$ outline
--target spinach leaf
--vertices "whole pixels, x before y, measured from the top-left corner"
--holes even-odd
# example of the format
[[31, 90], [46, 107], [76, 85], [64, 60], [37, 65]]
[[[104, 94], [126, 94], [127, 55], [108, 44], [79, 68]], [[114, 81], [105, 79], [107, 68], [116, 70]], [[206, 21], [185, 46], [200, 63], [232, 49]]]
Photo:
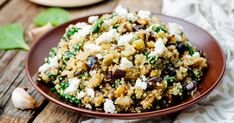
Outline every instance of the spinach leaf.
[[164, 81], [165, 80], [168, 82], [172, 82], [176, 80], [177, 79], [173, 76], [168, 76], [168, 75], [164, 77]]
[[47, 9], [38, 14], [34, 19], [35, 20], [33, 20], [36, 25], [40, 26], [47, 25], [45, 24], [50, 23], [54, 26], [56, 26], [69, 20], [73, 18], [72, 17], [69, 12], [63, 9], [59, 8], [50, 8], [48, 9]]
[[101, 19], [97, 20], [97, 21], [93, 27], [93, 29], [92, 29], [94, 33], [97, 33], [100, 29], [101, 26], [104, 21]]
[[18, 24], [8, 24], [10, 25], [6, 25], [0, 26], [0, 49], [6, 50], [17, 49], [29, 50], [29, 47], [25, 42], [23, 37], [24, 33], [24, 29], [22, 25]]

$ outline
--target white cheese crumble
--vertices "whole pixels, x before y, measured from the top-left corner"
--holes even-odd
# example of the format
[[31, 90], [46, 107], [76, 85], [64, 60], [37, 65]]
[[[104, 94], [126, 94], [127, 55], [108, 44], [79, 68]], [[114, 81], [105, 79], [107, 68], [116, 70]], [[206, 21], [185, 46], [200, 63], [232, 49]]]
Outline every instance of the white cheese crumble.
[[98, 54], [95, 56], [99, 59], [103, 59], [103, 56], [100, 54]]
[[134, 87], [139, 87], [143, 89], [144, 91], [147, 87], [147, 83], [146, 82], [147, 80], [145, 76], [140, 76], [142, 77], [137, 79]]
[[82, 28], [88, 25], [87, 23], [83, 22], [78, 22], [75, 26], [78, 28]]
[[194, 57], [200, 57], [200, 53], [198, 52], [193, 52], [195, 53], [191, 56]]
[[50, 56], [48, 59], [49, 63], [46, 63], [41, 66], [40, 66], [38, 71], [43, 73], [44, 72], [50, 69], [51, 68], [57, 67], [58, 65], [58, 59], [56, 55], [55, 57], [51, 58]]
[[82, 37], [84, 37], [90, 33], [91, 31], [92, 26], [90, 25], [85, 25], [85, 26], [79, 29], [78, 32], [74, 33], [73, 37], [74, 39], [78, 39]]
[[119, 15], [123, 17], [126, 17], [128, 13], [128, 10], [124, 8], [120, 5], [118, 5], [115, 10], [115, 12]]
[[64, 93], [70, 93], [76, 91], [79, 85], [80, 81], [80, 79], [76, 78], [71, 78], [68, 80], [69, 84], [68, 89], [67, 87], [64, 91]]
[[105, 42], [109, 42], [109, 43], [113, 41], [114, 40], [118, 40], [120, 35], [119, 34], [116, 29], [112, 29], [107, 32], [105, 32], [96, 39], [95, 41], [98, 45]]
[[93, 76], [98, 72], [96, 70], [92, 70], [88, 73], [92, 76]]
[[147, 10], [139, 10], [138, 12], [138, 16], [142, 19], [146, 19], [150, 18], [151, 14], [151, 12]]
[[87, 88], [86, 91], [87, 95], [91, 97], [92, 98], [94, 98], [95, 93], [93, 89], [91, 88]]
[[157, 55], [155, 56], [159, 55], [163, 54], [163, 53], [166, 49], [165, 44], [164, 46], [164, 41], [160, 38], [158, 38], [158, 39], [154, 45], [155, 47], [154, 51], [149, 54], [152, 56], [154, 56]]
[[92, 24], [93, 23], [97, 21], [99, 17], [97, 16], [91, 16], [88, 18], [88, 22]]
[[113, 101], [109, 99], [105, 99], [104, 108], [104, 110], [107, 114], [108, 112], [111, 113], [115, 113], [115, 108], [116, 110], [114, 103], [113, 105]]
[[85, 105], [85, 108], [90, 109], [92, 109], [91, 103], [90, 105], [89, 103]]
[[127, 19], [133, 22], [135, 22], [137, 20], [137, 16], [134, 15], [134, 13], [128, 13], [127, 15]]
[[99, 52], [101, 49], [101, 47], [95, 44], [91, 43], [86, 43], [83, 48], [84, 48], [84, 51], [94, 53], [95, 52]]
[[126, 58], [127, 57], [122, 57], [120, 63], [120, 69], [126, 70], [125, 69], [133, 67], [133, 63]]
[[79, 91], [81, 92], [77, 93], [77, 96], [75, 96], [79, 99], [82, 99], [85, 95], [84, 91]]
[[119, 46], [129, 44], [129, 43], [133, 38], [134, 37], [133, 33], [131, 33], [123, 35], [119, 38], [118, 43]]
[[171, 34], [176, 34], [180, 35], [182, 32], [183, 28], [179, 25], [175, 23], [168, 23], [168, 32]]

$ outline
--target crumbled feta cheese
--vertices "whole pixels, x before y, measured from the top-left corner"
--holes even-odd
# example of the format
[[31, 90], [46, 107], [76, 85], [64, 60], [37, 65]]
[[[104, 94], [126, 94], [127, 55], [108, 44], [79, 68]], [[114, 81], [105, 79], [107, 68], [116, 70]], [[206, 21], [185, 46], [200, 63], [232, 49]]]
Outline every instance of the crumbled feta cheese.
[[79, 30], [77, 31], [79, 32], [74, 33], [73, 38], [75, 39], [79, 39], [80, 37], [84, 37], [90, 33], [91, 31], [91, 25], [87, 25], [83, 27]]
[[87, 23], [83, 22], [78, 22], [75, 26], [78, 28], [82, 28], [88, 25]]
[[90, 23], [93, 23], [97, 21], [98, 20], [98, 16], [90, 16], [88, 19], [89, 24]]
[[115, 113], [115, 108], [116, 110], [114, 103], [113, 105], [113, 101], [109, 99], [105, 99], [104, 108], [104, 110], [107, 114], [108, 112], [111, 113]]
[[56, 56], [52, 58], [50, 56], [49, 58], [49, 67], [57, 67], [58, 65], [58, 58]]
[[87, 52], [92, 52], [90, 53], [99, 52], [101, 49], [101, 47], [95, 44], [91, 43], [86, 43], [83, 48], [84, 48], [84, 51]]
[[90, 109], [92, 109], [91, 103], [90, 105], [89, 103], [85, 105], [85, 108]]
[[99, 59], [103, 59], [103, 56], [100, 54], [98, 54], [95, 56]]
[[138, 11], [138, 16], [142, 19], [147, 19], [151, 16], [151, 12], [147, 10], [142, 10]]
[[88, 73], [92, 76], [93, 76], [98, 72], [96, 70], [92, 70]]
[[40, 66], [38, 71], [42, 73], [45, 72], [51, 68], [57, 67], [58, 65], [58, 60], [57, 56], [56, 56], [52, 58], [50, 57], [48, 58], [49, 62], [49, 63], [50, 64], [46, 63], [41, 66]]
[[123, 57], [121, 58], [120, 69], [126, 70], [125, 69], [133, 67], [133, 63], [126, 58], [127, 57]]
[[127, 19], [133, 22], [135, 22], [137, 20], [137, 16], [134, 15], [134, 13], [128, 13], [127, 15]]
[[92, 98], [94, 98], [95, 93], [93, 89], [91, 88], [87, 88], [86, 91], [87, 95], [91, 97]]
[[[146, 79], [147, 80], [145, 77], [142, 77], [137, 79], [134, 87], [139, 87], [143, 89], [144, 91], [147, 87]], [[141, 78], [142, 78], [142, 79], [141, 80]]]
[[179, 25], [175, 23], [168, 23], [168, 32], [171, 34], [176, 34], [180, 35], [182, 32], [183, 28]]
[[76, 91], [79, 85], [80, 81], [80, 79], [73, 77], [75, 78], [71, 78], [68, 80], [69, 84], [68, 89], [67, 87], [64, 91], [64, 93], [70, 93]]
[[174, 34], [175, 36], [176, 41], [182, 41], [182, 37], [180, 35], [176, 34]]
[[84, 91], [79, 91], [81, 92], [77, 93], [77, 96], [75, 96], [79, 99], [82, 99], [85, 95]]
[[194, 57], [200, 57], [200, 53], [198, 52], [193, 52], [195, 53], [191, 56]]
[[40, 66], [38, 71], [42, 73], [46, 72], [46, 71], [50, 69], [48, 68], [50, 68], [48, 64], [46, 64], [48, 63], [44, 64], [41, 66]]
[[119, 34], [116, 29], [112, 29], [107, 32], [105, 32], [101, 35], [94, 41], [98, 44], [100, 44], [105, 42], [109, 42], [109, 43], [113, 41], [114, 40], [118, 40], [119, 38]]
[[126, 34], [120, 37], [118, 41], [118, 45], [121, 46], [119, 45], [124, 45], [129, 44], [129, 43], [133, 38], [134, 37], [133, 33], [128, 33], [130, 34]]
[[118, 5], [115, 10], [115, 12], [119, 15], [123, 17], [126, 17], [128, 13], [128, 10], [124, 8], [120, 5]]
[[159, 55], [163, 54], [163, 53], [166, 49], [166, 48], [164, 44], [162, 39], [160, 38], [159, 38], [154, 45], [155, 47], [154, 51], [149, 54], [152, 56], [154, 56], [157, 55], [155, 56]]

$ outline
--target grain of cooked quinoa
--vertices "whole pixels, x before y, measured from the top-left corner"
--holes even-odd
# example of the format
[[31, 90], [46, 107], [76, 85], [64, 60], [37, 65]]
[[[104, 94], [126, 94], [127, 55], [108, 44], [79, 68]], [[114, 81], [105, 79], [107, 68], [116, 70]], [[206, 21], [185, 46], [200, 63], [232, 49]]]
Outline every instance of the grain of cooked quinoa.
[[156, 110], [168, 107], [175, 104], [195, 92], [200, 81], [207, 66], [207, 62], [205, 58], [205, 53], [197, 49], [190, 43], [181, 26], [175, 23], [170, 23], [166, 24], [160, 21], [156, 16], [152, 15], [150, 11], [142, 10], [135, 12], [130, 12], [125, 8], [118, 6], [113, 13], [100, 16], [93, 16], [89, 17], [88, 22], [80, 22], [67, 28], [65, 33], [59, 43], [57, 47], [51, 48], [48, 56], [45, 60], [44, 64], [40, 66], [39, 70], [38, 80], [52, 84], [51, 91], [57, 93], [62, 98], [79, 106], [90, 110], [101, 111], [109, 113], [122, 113], [127, 112], [136, 113]]

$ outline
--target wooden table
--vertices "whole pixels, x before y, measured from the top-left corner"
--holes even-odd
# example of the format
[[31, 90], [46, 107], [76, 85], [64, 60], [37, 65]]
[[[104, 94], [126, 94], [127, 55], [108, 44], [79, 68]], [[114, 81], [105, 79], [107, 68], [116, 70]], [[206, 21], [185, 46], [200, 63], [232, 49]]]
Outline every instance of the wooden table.
[[[4, 51], [0, 50], [0, 123], [21, 122], [38, 122], [42, 123], [49, 122], [55, 123], [60, 122], [64, 122], [68, 123], [79, 122], [82, 115], [76, 112], [68, 111], [48, 101], [41, 95], [37, 91], [29, 82], [26, 76], [24, 66], [27, 52], [19, 50]], [[33, 26], [32, 20], [37, 13], [46, 8], [32, 3], [27, 0], [0, 0], [0, 25], [18, 22], [23, 24], [27, 33]], [[155, 13], [160, 13], [161, 7], [161, 0], [107, 0], [107, 1], [97, 4], [85, 7], [68, 9], [75, 18], [83, 16], [90, 14], [94, 14], [102, 12], [112, 11], [118, 4], [120, 4], [127, 8], [131, 10], [147, 9]], [[17, 87], [25, 87], [29, 88], [29, 92], [36, 100], [39, 104], [39, 108], [32, 110], [20, 110], [15, 108], [12, 103], [11, 98], [11, 92]], [[28, 44], [32, 44], [27, 35], [25, 35], [26, 40]]]

